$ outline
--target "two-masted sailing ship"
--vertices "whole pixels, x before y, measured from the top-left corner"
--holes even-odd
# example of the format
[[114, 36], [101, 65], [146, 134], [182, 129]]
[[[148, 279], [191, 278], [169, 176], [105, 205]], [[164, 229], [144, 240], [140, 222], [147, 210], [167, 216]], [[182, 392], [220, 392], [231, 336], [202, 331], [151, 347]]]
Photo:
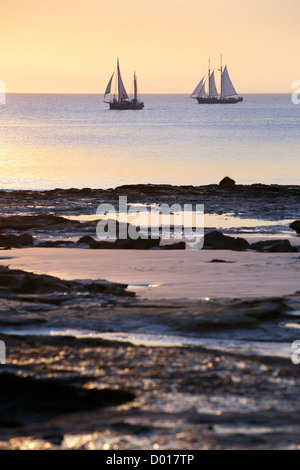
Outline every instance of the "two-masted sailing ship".
[[237, 95], [237, 93], [232, 83], [228, 71], [227, 64], [223, 70], [222, 61], [222, 56], [221, 58], [221, 65], [219, 70], [221, 74], [220, 94], [218, 92], [215, 81], [215, 71], [210, 69], [210, 60], [209, 62], [208, 71], [208, 75], [203, 77], [190, 97], [197, 100], [199, 104], [234, 104], [243, 101], [243, 97]]
[[[115, 71], [109, 81], [104, 95], [104, 102], [110, 104], [110, 109], [125, 110], [136, 110], [144, 108], [144, 103], [138, 99], [137, 77], [134, 71], [134, 94], [133, 99], [130, 99], [127, 93], [121, 76], [119, 64], [119, 59], [117, 59], [117, 73]], [[117, 87], [118, 91], [114, 93], [109, 101], [105, 101], [107, 95], [111, 94], [111, 89], [113, 80], [115, 73], [117, 77]]]

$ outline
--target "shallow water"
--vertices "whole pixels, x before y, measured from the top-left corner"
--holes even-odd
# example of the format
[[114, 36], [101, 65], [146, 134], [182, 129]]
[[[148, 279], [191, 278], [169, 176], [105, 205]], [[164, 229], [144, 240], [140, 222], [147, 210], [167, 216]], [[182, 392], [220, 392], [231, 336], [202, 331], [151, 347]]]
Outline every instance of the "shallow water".
[[[157, 227], [156, 223], [158, 219], [151, 218], [150, 209], [145, 205], [139, 204], [135, 209], [133, 204], [129, 204], [128, 209], [133, 207], [136, 214], [129, 215], [127, 220], [130, 224], [141, 227], [141, 232], [147, 234], [149, 228], [152, 233], [161, 234], [163, 228], [165, 233], [169, 233], [171, 238], [181, 238], [182, 234], [182, 227], [190, 228], [191, 224], [184, 224], [184, 220], [194, 222], [193, 227], [197, 227], [199, 231], [202, 226], [207, 230], [216, 229], [225, 232], [246, 234], [256, 236], [262, 235], [267, 236], [285, 236], [285, 238], [296, 238], [296, 233], [288, 227], [294, 219], [267, 220], [255, 218], [242, 217], [233, 213], [225, 214], [211, 214], [207, 213], [201, 214], [199, 211], [196, 219], [196, 212], [185, 212], [185, 217], [182, 212], [177, 212], [174, 216], [164, 215], [160, 215], [159, 220], [160, 231], [153, 229]], [[88, 214], [67, 216], [68, 219], [82, 222], [106, 219], [120, 219], [120, 213], [116, 214], [109, 214], [104, 217], [100, 215]], [[157, 210], [158, 205], [151, 206]], [[121, 214], [122, 218], [125, 214]]]
[[299, 184], [300, 165], [299, 154], [300, 135], [298, 131], [300, 123], [300, 107], [292, 104], [290, 95], [246, 95], [243, 103], [232, 106], [200, 106], [186, 95], [144, 95], [145, 109], [139, 112], [125, 111], [109, 111], [99, 95], [14, 95], [7, 96], [7, 105], [0, 108], [0, 164], [2, 188], [42, 189], [60, 187], [113, 187], [126, 183], [145, 183], [198, 184], [218, 183], [227, 173], [240, 183], [262, 182], [267, 183]]
[[[125, 333], [121, 332], [115, 333], [101, 333], [94, 331], [63, 328], [47, 328], [43, 327], [39, 328], [25, 327], [19, 328], [3, 328], [3, 333], [8, 335], [27, 336], [53, 336], [74, 337], [78, 339], [102, 339], [110, 341], [128, 342], [136, 346], [155, 347], [175, 347], [190, 346], [201, 347], [208, 350], [244, 355], [261, 356], [290, 359], [293, 350], [290, 343], [277, 342], [249, 341], [214, 338], [205, 338], [169, 335], [137, 333]], [[300, 328], [299, 324], [296, 328]]]

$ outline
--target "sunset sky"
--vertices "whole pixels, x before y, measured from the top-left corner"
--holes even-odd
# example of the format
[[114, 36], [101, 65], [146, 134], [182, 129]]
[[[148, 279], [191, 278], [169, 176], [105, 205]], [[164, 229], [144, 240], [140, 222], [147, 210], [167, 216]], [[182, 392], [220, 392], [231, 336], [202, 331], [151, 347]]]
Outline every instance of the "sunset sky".
[[103, 93], [119, 56], [124, 80], [130, 92], [133, 70], [137, 70], [140, 93], [190, 93], [207, 70], [207, 62], [210, 57], [214, 67], [218, 67], [221, 51], [239, 93], [276, 92], [290, 93], [292, 81], [300, 80], [300, 0], [113, 0], [0, 0], [0, 80], [5, 80], [8, 92]]

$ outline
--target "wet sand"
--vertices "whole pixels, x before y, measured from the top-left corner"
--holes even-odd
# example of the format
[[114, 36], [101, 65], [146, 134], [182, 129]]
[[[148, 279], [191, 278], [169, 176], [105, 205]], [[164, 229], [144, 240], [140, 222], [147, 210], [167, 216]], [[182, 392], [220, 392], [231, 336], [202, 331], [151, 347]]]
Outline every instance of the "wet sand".
[[[137, 293], [138, 297], [154, 300], [165, 299], [181, 299], [227, 298], [266, 297], [276, 295], [291, 295], [299, 289], [299, 253], [271, 253], [239, 252], [219, 250], [183, 250], [168, 252], [164, 251], [148, 250], [137, 251], [133, 250], [91, 250], [75, 248], [26, 248], [24, 249], [13, 249], [2, 253], [0, 257], [0, 264], [41, 274], [47, 274], [70, 280], [77, 279], [105, 279], [109, 281], [129, 284], [129, 288]], [[211, 262], [215, 260], [227, 262], [225, 263]]]

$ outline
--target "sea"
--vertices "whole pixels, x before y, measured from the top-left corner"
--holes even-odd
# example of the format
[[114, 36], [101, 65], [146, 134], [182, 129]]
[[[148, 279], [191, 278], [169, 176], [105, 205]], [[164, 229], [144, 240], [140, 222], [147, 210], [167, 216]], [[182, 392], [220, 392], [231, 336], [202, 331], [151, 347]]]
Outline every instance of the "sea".
[[60, 188], [109, 188], [127, 184], [150, 183], [159, 184], [194, 185], [216, 184], [227, 174], [239, 184], [263, 183], [270, 184], [300, 184], [300, 107], [292, 103], [291, 95], [244, 95], [244, 102], [234, 105], [200, 105], [187, 95], [143, 95], [145, 109], [137, 111], [110, 111], [100, 95], [48, 94], [8, 94], [5, 105], [0, 105], [0, 188], [9, 190], [16, 189], [27, 189], [38, 190]]

